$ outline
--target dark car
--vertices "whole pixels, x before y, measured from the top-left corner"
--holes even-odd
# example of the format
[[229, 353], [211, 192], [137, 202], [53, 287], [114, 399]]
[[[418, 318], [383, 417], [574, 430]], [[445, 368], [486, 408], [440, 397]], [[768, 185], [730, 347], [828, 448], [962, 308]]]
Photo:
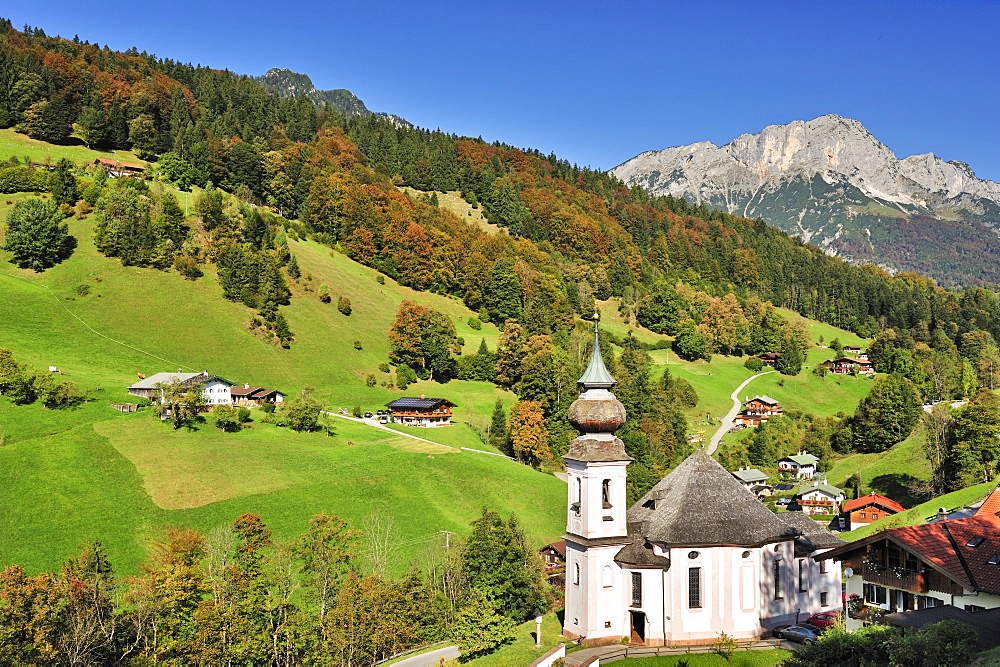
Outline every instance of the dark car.
[[796, 642], [805, 644], [815, 642], [818, 637], [816, 633], [806, 627], [798, 625], [777, 626], [772, 632], [773, 636], [780, 639], [786, 639]]
[[373, 413], [369, 411], [364, 413], [364, 417], [367, 418], [371, 418], [373, 417]]
[[806, 622], [818, 628], [822, 631], [830, 627], [839, 620], [840, 612], [820, 612], [809, 617]]

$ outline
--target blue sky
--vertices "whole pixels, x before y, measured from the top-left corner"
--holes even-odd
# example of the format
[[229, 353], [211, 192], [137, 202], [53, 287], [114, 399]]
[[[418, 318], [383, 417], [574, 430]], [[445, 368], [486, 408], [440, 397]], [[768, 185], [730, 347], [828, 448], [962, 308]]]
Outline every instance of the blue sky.
[[309, 74], [318, 88], [349, 88], [373, 110], [393, 112], [419, 125], [552, 152], [573, 162], [608, 169], [643, 151], [707, 140], [720, 144], [766, 126], [833, 113], [858, 119], [899, 156], [928, 152], [969, 163], [979, 176], [1000, 182], [1000, 2], [744, 2], [334, 2], [152, 2], [99, 7], [77, 1], [17, 0], [0, 11], [18, 27], [27, 23], [67, 37], [76, 36], [123, 50], [133, 45], [163, 57], [256, 75], [277, 66]]

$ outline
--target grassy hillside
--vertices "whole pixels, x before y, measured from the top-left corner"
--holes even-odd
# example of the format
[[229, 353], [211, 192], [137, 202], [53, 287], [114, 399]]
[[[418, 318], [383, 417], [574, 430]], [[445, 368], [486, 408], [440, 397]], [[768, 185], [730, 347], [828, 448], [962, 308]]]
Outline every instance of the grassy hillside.
[[90, 149], [83, 145], [56, 145], [33, 139], [9, 129], [0, 129], [0, 160], [7, 160], [13, 156], [23, 163], [27, 157], [29, 162], [38, 162], [53, 164], [59, 160], [65, 158], [79, 164], [93, 161], [99, 157], [110, 159], [146, 164], [132, 152], [123, 150], [101, 151]]
[[[386, 335], [398, 304], [408, 297], [448, 314], [473, 352], [483, 337], [494, 348], [499, 334], [490, 324], [475, 332], [466, 322], [473, 314], [457, 300], [376, 281], [376, 273], [318, 244], [294, 240], [290, 245], [302, 268], [303, 279], [293, 286], [292, 305], [283, 309], [297, 338], [289, 351], [276, 348], [253, 336], [245, 326], [250, 314], [243, 306], [224, 300], [212, 270], [193, 283], [174, 273], [126, 267], [95, 252], [91, 218], [67, 220], [80, 245], [71, 259], [42, 274], [16, 269], [0, 254], [0, 344], [13, 349], [17, 358], [43, 368], [52, 365], [92, 394], [95, 400], [74, 411], [51, 411], [35, 406], [16, 407], [0, 397], [0, 465], [6, 471], [0, 491], [0, 565], [17, 561], [31, 570], [50, 569], [76, 550], [82, 539], [101, 538], [117, 564], [134, 569], [159, 527], [169, 523], [209, 531], [245, 512], [259, 512], [280, 538], [301, 533], [311, 515], [328, 510], [362, 522], [373, 513], [392, 516], [404, 547], [395, 557], [397, 568], [420, 555], [445, 530], [464, 532], [483, 507], [518, 513], [532, 540], [541, 543], [558, 538], [564, 523], [565, 485], [553, 477], [497, 457], [457, 452], [345, 421], [337, 423], [338, 436], [300, 435], [259, 423], [246, 433], [224, 434], [207, 423], [194, 432], [173, 432], [146, 413], [122, 416], [107, 405], [123, 399], [136, 374], [176, 369], [212, 371], [232, 380], [274, 387], [293, 394], [308, 385], [331, 407], [374, 409], [402, 394], [398, 389], [366, 386], [365, 377], [373, 373], [379, 383], [392, 378], [377, 367], [389, 357]], [[484, 427], [497, 397], [513, 398], [488, 383], [454, 381], [445, 385], [420, 381], [406, 392], [445, 396], [456, 402], [456, 427], [414, 430], [418, 435], [450, 445], [484, 448], [471, 424]], [[353, 312], [347, 317], [315, 296], [321, 282], [351, 299]], [[20, 196], [0, 199], [0, 217], [17, 200]]]

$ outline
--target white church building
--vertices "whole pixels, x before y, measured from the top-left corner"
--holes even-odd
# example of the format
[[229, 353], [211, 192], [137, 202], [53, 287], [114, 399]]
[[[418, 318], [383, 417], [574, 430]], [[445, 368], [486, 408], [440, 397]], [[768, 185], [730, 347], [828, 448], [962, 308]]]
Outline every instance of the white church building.
[[795, 623], [821, 611], [841, 609], [841, 569], [812, 557], [845, 543], [801, 512], [772, 513], [703, 450], [697, 450], [630, 508], [626, 508], [626, 470], [631, 460], [614, 432], [625, 423], [625, 409], [609, 390], [616, 384], [603, 363], [595, 324], [594, 354], [580, 383], [583, 393], [570, 409], [569, 420], [581, 431], [565, 457], [569, 481], [566, 542], [566, 586], [564, 635], [589, 646], [618, 643], [627, 638], [630, 643], [651, 646], [715, 643], [722, 632], [737, 640], [759, 639], [776, 625]]

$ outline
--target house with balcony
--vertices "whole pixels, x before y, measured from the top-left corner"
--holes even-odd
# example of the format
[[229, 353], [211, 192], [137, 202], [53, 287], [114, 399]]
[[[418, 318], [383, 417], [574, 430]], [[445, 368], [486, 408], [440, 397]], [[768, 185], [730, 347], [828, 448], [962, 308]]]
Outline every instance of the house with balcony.
[[792, 475], [799, 479], [812, 479], [818, 470], [819, 459], [814, 455], [800, 450], [797, 454], [784, 457], [777, 462], [778, 466], [779, 472]]
[[773, 368], [775, 367], [775, 365], [780, 358], [780, 353], [774, 352], [764, 352], [757, 355], [757, 358], [766, 366]]
[[840, 351], [846, 356], [861, 360], [868, 361], [868, 353], [859, 346], [853, 345], [844, 345]]
[[873, 364], [870, 360], [854, 357], [845, 356], [839, 358], [828, 360], [819, 365], [826, 367], [831, 372], [837, 374], [864, 374], [869, 375], [875, 373]]
[[845, 491], [822, 481], [815, 481], [796, 489], [792, 506], [796, 505], [806, 514], [839, 514], [841, 505], [846, 497]]
[[972, 613], [1000, 607], [1000, 518], [990, 512], [974, 516], [913, 526], [889, 529], [838, 547], [817, 556], [817, 560], [831, 559], [842, 562], [849, 604], [848, 629], [856, 629], [872, 616], [949, 605]]
[[901, 504], [887, 497], [877, 493], [872, 493], [844, 503], [842, 509], [842, 516], [846, 530], [850, 530], [906, 510]]
[[758, 396], [745, 402], [743, 411], [735, 417], [735, 423], [743, 427], [756, 426], [774, 416], [783, 414], [783, 409], [777, 400], [767, 396]]
[[395, 423], [410, 426], [438, 426], [449, 425], [452, 414], [452, 408], [457, 405], [443, 398], [431, 398], [421, 395], [417, 397], [403, 397], [386, 404]]
[[160, 372], [147, 377], [142, 377], [132, 385], [128, 387], [128, 393], [135, 396], [146, 398], [155, 403], [162, 401], [167, 387], [177, 385], [188, 388], [199, 387], [204, 398], [207, 409], [222, 405], [228, 405], [232, 403], [231, 389], [234, 383], [220, 376], [210, 374], [206, 371], [199, 373], [187, 373], [179, 371], [175, 373], [167, 372]]

